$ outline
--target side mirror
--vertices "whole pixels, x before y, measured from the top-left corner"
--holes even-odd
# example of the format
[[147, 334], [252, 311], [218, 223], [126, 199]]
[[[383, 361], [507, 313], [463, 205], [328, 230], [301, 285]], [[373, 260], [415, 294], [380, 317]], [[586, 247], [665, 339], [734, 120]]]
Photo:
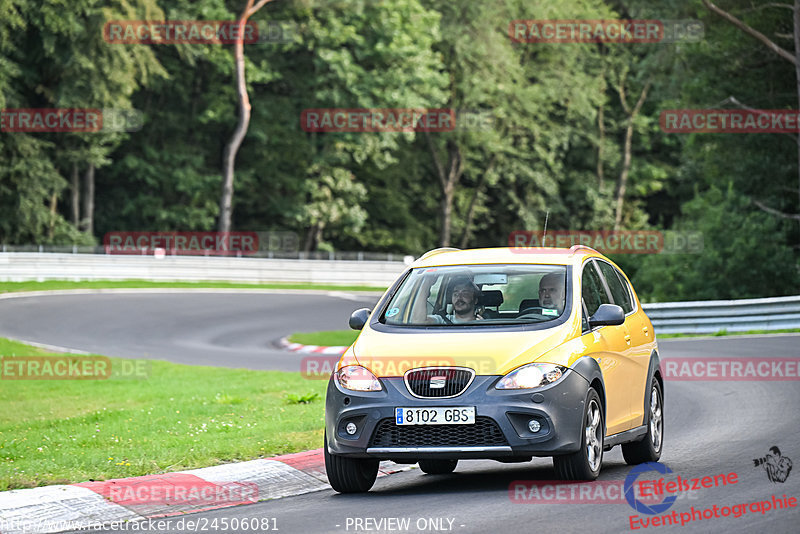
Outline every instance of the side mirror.
[[625, 318], [624, 311], [620, 306], [612, 304], [601, 304], [594, 315], [589, 320], [590, 327], [620, 325], [624, 323]]
[[367, 308], [362, 308], [357, 310], [352, 313], [349, 319], [349, 325], [351, 329], [356, 330], [361, 330], [367, 322], [370, 316], [371, 310]]

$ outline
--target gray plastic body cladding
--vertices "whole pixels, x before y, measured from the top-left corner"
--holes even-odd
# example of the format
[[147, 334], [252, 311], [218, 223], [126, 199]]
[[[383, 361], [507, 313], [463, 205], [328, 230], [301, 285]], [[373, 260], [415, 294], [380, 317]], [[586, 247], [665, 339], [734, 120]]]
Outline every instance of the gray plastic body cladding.
[[586, 380], [588, 389], [588, 385], [598, 380], [601, 385], [603, 391], [597, 392], [603, 400], [603, 410], [604, 436], [607, 432], [605, 413], [607, 413], [605, 386], [602, 372], [599, 365], [596, 360], [588, 356], [584, 356], [576, 361], [572, 366], [572, 369]]
[[[500, 458], [534, 456], [550, 456], [578, 451], [581, 442], [584, 407], [589, 383], [578, 373], [568, 370], [556, 384], [540, 388], [521, 390], [496, 390], [494, 386], [500, 377], [496, 375], [478, 375], [466, 391], [457, 397], [445, 399], [419, 399], [409, 393], [401, 377], [380, 379], [385, 390], [378, 392], [357, 392], [341, 389], [332, 378], [329, 383], [326, 399], [326, 428], [328, 439], [328, 449], [331, 453], [355, 457], [408, 460], [443, 458], [457, 459], [480, 458]], [[480, 450], [461, 447], [455, 450], [406, 450], [367, 452], [374, 431], [381, 420], [389, 418], [394, 420], [396, 407], [441, 407], [475, 406], [477, 417], [489, 417], [497, 423], [507, 442], [503, 449]], [[535, 416], [544, 423], [541, 432], [534, 434], [521, 422]], [[352, 420], [359, 430], [352, 436], [347, 435], [344, 428]], [[532, 401], [535, 394], [540, 402]]]

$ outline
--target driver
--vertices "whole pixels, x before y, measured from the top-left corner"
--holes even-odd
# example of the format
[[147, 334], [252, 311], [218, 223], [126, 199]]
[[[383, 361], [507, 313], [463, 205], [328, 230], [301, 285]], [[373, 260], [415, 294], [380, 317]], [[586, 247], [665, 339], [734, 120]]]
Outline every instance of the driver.
[[539, 300], [541, 307], [551, 309], [556, 309], [559, 315], [564, 312], [565, 302], [565, 280], [563, 275], [553, 272], [542, 277], [539, 284]]
[[478, 312], [478, 302], [481, 291], [468, 276], [458, 276], [451, 280], [453, 313], [445, 315], [427, 315], [427, 300], [430, 295], [430, 290], [436, 281], [434, 277], [429, 277], [424, 280], [415, 300], [412, 316], [413, 323], [451, 324], [465, 323], [484, 319]]

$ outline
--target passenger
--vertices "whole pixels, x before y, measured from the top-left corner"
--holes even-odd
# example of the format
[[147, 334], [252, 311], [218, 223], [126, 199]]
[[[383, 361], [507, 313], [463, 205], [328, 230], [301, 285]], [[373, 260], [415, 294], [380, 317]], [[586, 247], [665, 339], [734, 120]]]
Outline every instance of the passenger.
[[539, 300], [541, 308], [553, 309], [557, 310], [559, 315], [564, 312], [565, 302], [565, 279], [563, 275], [558, 273], [549, 273], [542, 277], [539, 284]]
[[458, 276], [451, 281], [453, 313], [444, 315], [427, 315], [427, 300], [430, 295], [430, 290], [436, 281], [435, 277], [429, 277], [424, 280], [414, 303], [412, 317], [413, 323], [448, 324], [454, 324], [471, 322], [484, 319], [478, 312], [478, 303], [481, 292], [468, 276]]

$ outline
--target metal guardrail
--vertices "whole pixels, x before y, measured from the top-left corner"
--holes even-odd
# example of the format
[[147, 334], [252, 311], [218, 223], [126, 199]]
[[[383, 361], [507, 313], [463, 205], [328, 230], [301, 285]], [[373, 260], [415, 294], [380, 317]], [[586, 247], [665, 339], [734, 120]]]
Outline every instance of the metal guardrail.
[[710, 301], [697, 301], [643, 304], [643, 308], [653, 323], [656, 333], [715, 333], [719, 331], [738, 332], [753, 330], [773, 330], [795, 328], [800, 328], [800, 296]]
[[218, 281], [255, 283], [274, 282], [372, 286], [385, 288], [392, 284], [407, 265], [402, 261], [370, 261], [277, 259], [240, 257], [166, 256], [162, 257], [130, 255], [109, 255], [40, 253], [0, 253], [0, 281], [89, 280], [111, 280], [140, 279], [154, 281]]
[[[200, 281], [312, 283], [338, 285], [359, 285], [385, 288], [392, 284], [407, 265], [402, 261], [369, 261], [357, 256], [355, 260], [287, 259], [241, 257], [166, 256], [159, 258], [153, 256], [19, 252], [0, 253], [0, 281], [89, 280], [110, 280], [141, 279], [155, 281]], [[774, 330], [800, 327], [800, 296], [736, 300], [676, 302], [643, 304], [643, 308], [652, 321], [657, 333], [715, 333], [721, 330], [732, 332], [754, 330]]]

